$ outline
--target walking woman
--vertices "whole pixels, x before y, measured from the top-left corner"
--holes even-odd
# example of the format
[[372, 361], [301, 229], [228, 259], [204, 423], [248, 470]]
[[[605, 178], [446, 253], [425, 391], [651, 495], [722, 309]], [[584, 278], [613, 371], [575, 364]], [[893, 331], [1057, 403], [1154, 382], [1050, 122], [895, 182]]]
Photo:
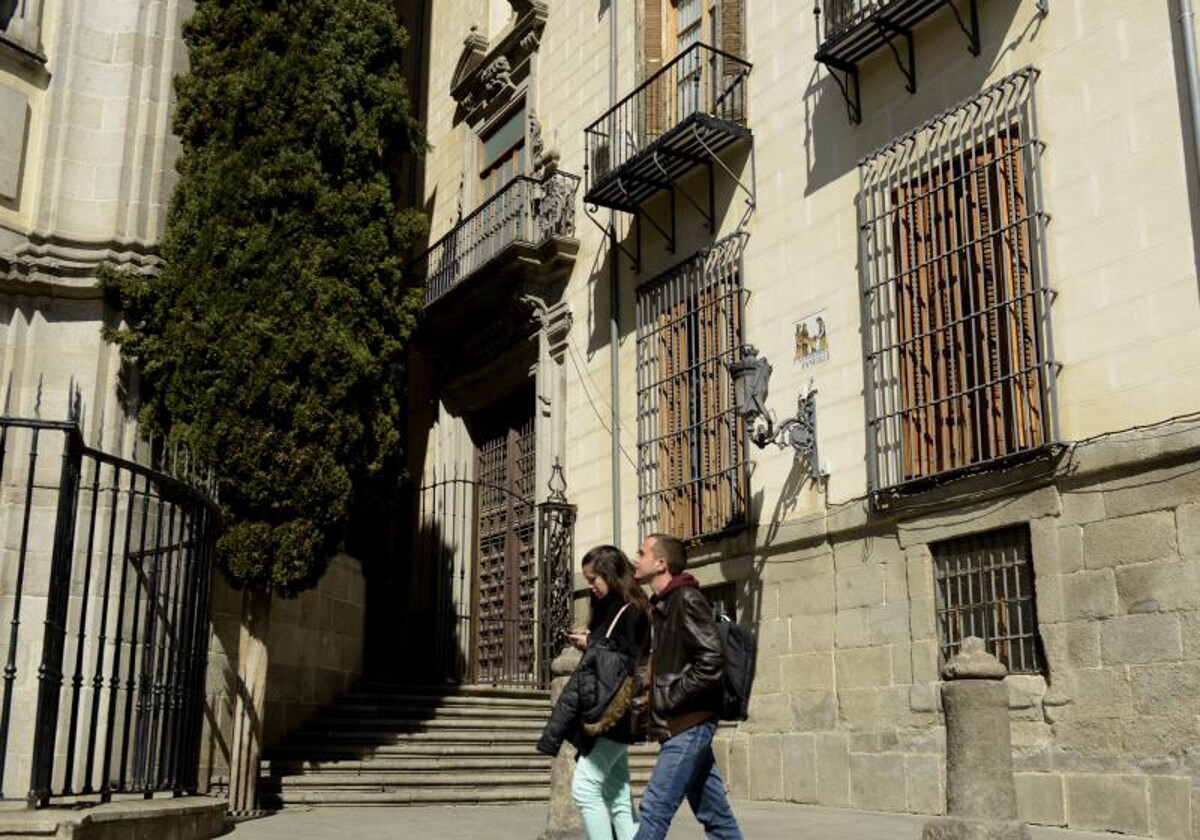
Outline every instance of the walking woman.
[[638, 679], [638, 667], [646, 657], [648, 634], [648, 599], [634, 579], [632, 562], [618, 548], [606, 544], [589, 550], [580, 564], [592, 594], [587, 630], [569, 633], [568, 641], [586, 653], [556, 704], [536, 749], [554, 757], [565, 739], [577, 747], [579, 755], [571, 791], [581, 813], [589, 840], [632, 839], [638, 829], [633, 813], [628, 760], [628, 745], [643, 734], [636, 733], [631, 706]]

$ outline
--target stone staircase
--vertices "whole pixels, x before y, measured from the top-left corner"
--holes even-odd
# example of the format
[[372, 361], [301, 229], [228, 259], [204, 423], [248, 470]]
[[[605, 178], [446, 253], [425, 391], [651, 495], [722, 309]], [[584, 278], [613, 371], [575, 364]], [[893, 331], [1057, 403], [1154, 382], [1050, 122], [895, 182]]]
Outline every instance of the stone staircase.
[[[548, 801], [551, 760], [533, 749], [550, 711], [549, 692], [486, 687], [420, 688], [366, 685], [346, 695], [267, 754], [260, 783], [260, 801], [265, 808], [329, 805], [428, 805], [473, 803], [523, 803]], [[637, 796], [647, 781], [658, 750], [639, 746], [631, 752], [631, 771]]]

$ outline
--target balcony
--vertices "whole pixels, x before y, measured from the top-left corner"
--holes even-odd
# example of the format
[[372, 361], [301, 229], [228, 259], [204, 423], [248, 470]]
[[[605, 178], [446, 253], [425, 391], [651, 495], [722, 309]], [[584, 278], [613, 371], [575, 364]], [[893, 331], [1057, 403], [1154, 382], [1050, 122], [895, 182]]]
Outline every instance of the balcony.
[[[828, 67], [846, 99], [850, 120], [855, 123], [861, 122], [862, 114], [858, 64], [867, 57], [886, 47], [905, 79], [906, 88], [911, 94], [916, 92], [916, 52], [912, 32], [917, 25], [943, 8], [948, 8], [968, 40], [968, 51], [977, 56], [980, 52], [980, 34], [977, 0], [819, 0], [818, 11], [819, 46], [815, 59]], [[959, 4], [966, 5], [968, 16], [965, 20]]]
[[[575, 197], [580, 179], [577, 175], [556, 171], [542, 178], [518, 176], [468, 216], [417, 259], [417, 271], [423, 273], [426, 287], [425, 307], [430, 307], [466, 285], [478, 286], [477, 291], [497, 292], [506, 288], [506, 281], [518, 276], [548, 276], [573, 263], [579, 242], [575, 239]], [[467, 282], [485, 273], [496, 280], [484, 285]]]
[[746, 124], [747, 82], [751, 65], [743, 59], [703, 44], [693, 44], [585, 130], [586, 179], [585, 204], [636, 213], [642, 204], [658, 192], [671, 189], [680, 178], [698, 165], [711, 164], [722, 150], [752, 135]]

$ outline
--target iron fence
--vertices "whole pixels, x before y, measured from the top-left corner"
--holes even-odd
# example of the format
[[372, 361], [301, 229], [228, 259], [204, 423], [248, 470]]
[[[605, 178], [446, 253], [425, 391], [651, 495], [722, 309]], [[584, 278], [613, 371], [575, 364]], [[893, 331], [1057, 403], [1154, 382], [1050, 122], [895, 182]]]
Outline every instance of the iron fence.
[[554, 236], [570, 237], [574, 235], [575, 194], [581, 178], [569, 173], [556, 171], [540, 179], [527, 176], [517, 176], [463, 220], [417, 259], [418, 271], [423, 271], [426, 285], [426, 307], [486, 265], [511, 245], [525, 243], [535, 246]]
[[0, 710], [0, 795], [42, 806], [56, 798], [96, 796], [104, 802], [116, 793], [195, 792], [197, 783], [208, 639], [210, 587], [219, 517], [214, 502], [190, 480], [88, 447], [77, 423], [0, 417], [0, 616], [9, 628], [0, 650], [5, 663]]
[[740, 125], [745, 122], [747, 83], [751, 65], [742, 58], [701, 43], [696, 43], [682, 52], [585, 130], [586, 193], [665, 135], [695, 119], [709, 117]]

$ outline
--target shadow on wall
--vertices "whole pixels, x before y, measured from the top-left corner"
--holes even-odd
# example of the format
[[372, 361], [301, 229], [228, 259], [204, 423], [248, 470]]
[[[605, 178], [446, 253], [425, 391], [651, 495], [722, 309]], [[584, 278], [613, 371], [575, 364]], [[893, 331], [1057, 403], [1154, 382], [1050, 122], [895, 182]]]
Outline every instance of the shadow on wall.
[[[620, 271], [618, 282], [619, 337], [621, 341], [636, 332], [636, 305], [638, 288], [671, 269], [692, 258], [732, 230], [727, 227], [749, 215], [747, 192], [725, 171], [725, 167], [748, 185], [752, 176], [750, 144], [743, 143], [721, 152], [721, 162], [713, 165], [712, 203], [716, 233], [708, 229], [708, 168], [700, 164], [677, 181], [675, 250], [673, 254], [663, 232], [672, 229], [668, 192], [659, 192], [641, 207], [652, 222], [644, 218], [641, 225], [641, 267], [635, 271], [632, 257], [638, 253], [638, 235], [634, 216], [617, 211], [618, 248], [613, 252], [606, 236], [589, 270], [588, 359], [610, 345], [610, 325], [612, 277], [611, 261], [617, 258]], [[602, 207], [592, 216], [596, 222], [606, 226], [608, 211]]]
[[[416, 529], [412, 540], [407, 591], [399, 592], [402, 614], [395, 626], [400, 635], [397, 644], [388, 646], [393, 655], [386, 664], [381, 662], [382, 672], [399, 684], [430, 686], [457, 684], [466, 680], [468, 673], [467, 651], [470, 641], [470, 602], [472, 583], [468, 560], [472, 524], [463, 505], [452, 508], [450, 522], [422, 521]], [[462, 493], [462, 487], [434, 485], [421, 494], [419, 515], [444, 511], [446, 502], [463, 501], [441, 497]]]
[[[753, 536], [754, 543], [748, 551], [752, 558], [751, 573], [745, 579], [745, 588], [740, 600], [742, 611], [739, 615], [739, 623], [757, 632], [762, 619], [764, 587], [763, 572], [782, 524], [789, 514], [798, 508], [800, 496], [809, 482], [813, 482], [818, 490], [823, 489], [823, 480], [812, 475], [806, 462], [801, 457], [794, 457], [790, 470], [781, 488], [770, 517], [766, 522], [766, 535], [760, 544]], [[766, 507], [765, 491], [758, 489], [750, 500], [749, 513], [752, 522], [764, 523], [763, 514]], [[740, 576], [734, 566], [730, 565], [723, 569], [726, 577], [732, 579]], [[749, 534], [756, 534], [757, 530], [751, 527]]]
[[914, 36], [916, 58], [917, 92], [911, 95], [904, 87], [903, 76], [886, 45], [860, 62], [862, 125], [851, 124], [845, 99], [836, 80], [825, 66], [816, 63], [803, 96], [803, 144], [806, 166], [805, 195], [811, 195], [855, 169], [859, 161], [889, 141], [903, 135], [947, 108], [977, 93], [995, 73], [1007, 54], [1022, 44], [1037, 39], [1044, 16], [1034, 11], [1016, 33], [1009, 37], [1023, 0], [1001, 0], [979, 4], [981, 55], [973, 56], [953, 14], [944, 9], [917, 26]]

